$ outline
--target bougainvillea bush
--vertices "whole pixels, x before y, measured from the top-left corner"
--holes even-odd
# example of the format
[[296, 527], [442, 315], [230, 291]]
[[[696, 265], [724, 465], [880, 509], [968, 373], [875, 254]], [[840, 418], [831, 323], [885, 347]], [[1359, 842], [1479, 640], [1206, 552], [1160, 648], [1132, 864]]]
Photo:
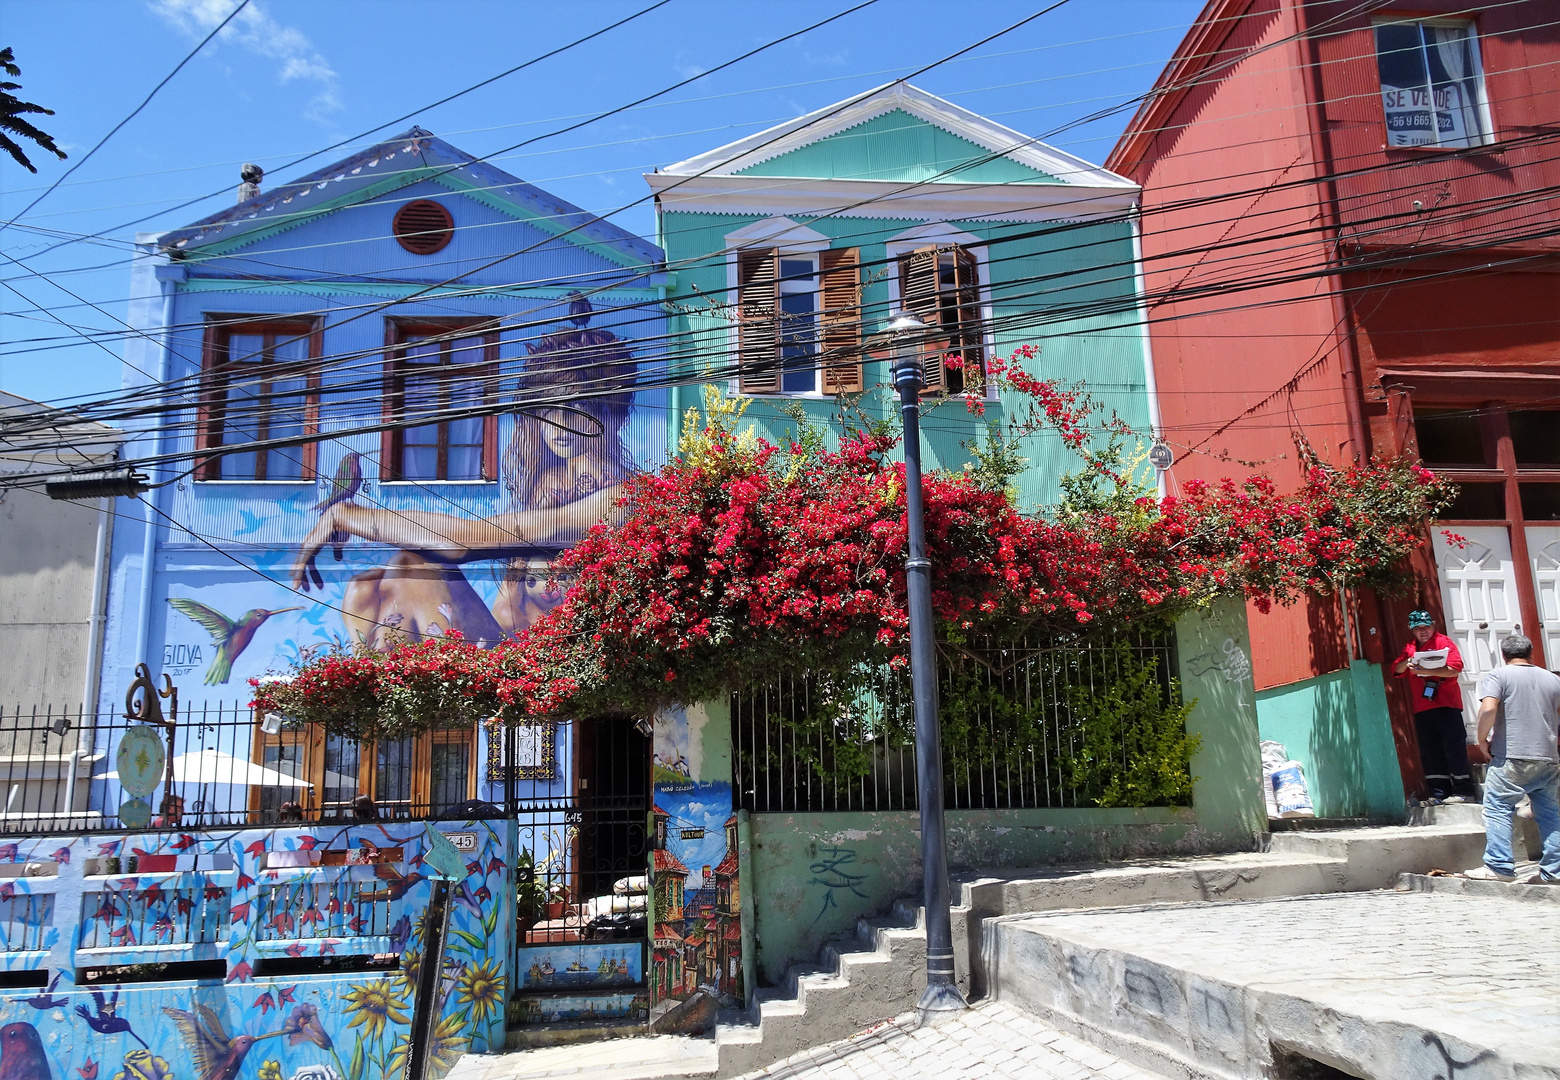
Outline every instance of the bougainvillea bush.
[[[514, 639], [485, 651], [451, 636], [407, 642], [389, 654], [335, 653], [314, 657], [282, 681], [257, 688], [257, 705], [344, 735], [400, 736], [432, 726], [569, 713], [643, 715], [665, 706], [708, 701], [781, 675], [902, 665], [908, 625], [904, 591], [905, 491], [896, 433], [868, 420], [846, 424], [834, 446], [810, 429], [781, 446], [742, 424], [742, 406], [709, 390], [703, 419], [693, 412], [676, 459], [627, 483], [618, 512], [558, 559], [554, 573], [567, 590], [561, 604]], [[1186, 484], [1180, 497], [1155, 499], [1122, 464], [1120, 428], [1098, 424], [1088, 400], [1027, 373], [1034, 351], [1022, 348], [992, 373], [1001, 386], [1029, 404], [1006, 433], [995, 428], [964, 473], [932, 472], [925, 480], [927, 545], [934, 567], [933, 603], [941, 635], [1025, 636], [1063, 642], [1164, 621], [1222, 595], [1245, 595], [1262, 607], [1353, 584], [1389, 587], [1448, 492], [1431, 473], [1408, 461], [1383, 460], [1338, 470], [1312, 458], [1301, 490], [1281, 495], [1268, 477]], [[1018, 513], [1008, 483], [1021, 464], [1013, 436], [1051, 429], [1079, 454], [1080, 471], [1067, 482], [1068, 499], [1043, 515]]]

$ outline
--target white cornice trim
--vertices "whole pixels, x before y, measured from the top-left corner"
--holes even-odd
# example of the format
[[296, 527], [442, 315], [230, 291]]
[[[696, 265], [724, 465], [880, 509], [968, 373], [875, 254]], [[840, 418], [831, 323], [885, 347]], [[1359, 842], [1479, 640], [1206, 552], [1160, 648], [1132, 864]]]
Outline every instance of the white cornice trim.
[[1069, 185], [1008, 184], [992, 185], [926, 184], [907, 189], [904, 184], [876, 181], [797, 179], [743, 176], [711, 177], [681, 180], [664, 172], [645, 176], [663, 211], [774, 216], [901, 219], [912, 221], [1006, 221], [1035, 223], [1086, 220], [1125, 215], [1136, 205], [1140, 189], [1132, 184], [1092, 187]]
[[731, 177], [743, 170], [842, 132], [897, 108], [946, 131], [1028, 167], [1054, 177], [1069, 186], [1137, 188], [1131, 181], [1074, 155], [1048, 145], [904, 82], [895, 82], [873, 90], [844, 106], [836, 103], [660, 170], [658, 175], [682, 178], [690, 176]]

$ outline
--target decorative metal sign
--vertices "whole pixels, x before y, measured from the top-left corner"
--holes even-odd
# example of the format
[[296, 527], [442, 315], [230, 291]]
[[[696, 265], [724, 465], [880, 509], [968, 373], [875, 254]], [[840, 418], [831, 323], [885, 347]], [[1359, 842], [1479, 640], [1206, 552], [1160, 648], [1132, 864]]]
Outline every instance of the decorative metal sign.
[[1154, 444], [1149, 451], [1148, 460], [1153, 467], [1160, 471], [1165, 471], [1173, 465], [1175, 458], [1171, 447], [1166, 443], [1161, 441]]
[[140, 799], [150, 797], [164, 778], [166, 754], [161, 730], [149, 725], [137, 725], [129, 728], [121, 738], [116, 757], [116, 768], [121, 786], [129, 794]]

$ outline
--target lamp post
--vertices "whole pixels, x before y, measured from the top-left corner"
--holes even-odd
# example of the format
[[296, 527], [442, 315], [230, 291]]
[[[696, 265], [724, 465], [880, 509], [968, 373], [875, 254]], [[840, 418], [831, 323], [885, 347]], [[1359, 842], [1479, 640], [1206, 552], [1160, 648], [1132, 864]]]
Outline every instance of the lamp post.
[[900, 399], [904, 436], [908, 552], [905, 566], [915, 724], [917, 782], [920, 813], [927, 948], [927, 988], [916, 1008], [922, 1023], [934, 1023], [968, 1007], [956, 984], [946, 854], [937, 675], [931, 595], [931, 563], [925, 552], [924, 503], [920, 463], [919, 398], [924, 378], [921, 356], [926, 326], [913, 316], [902, 312], [885, 328], [892, 341], [892, 373]]

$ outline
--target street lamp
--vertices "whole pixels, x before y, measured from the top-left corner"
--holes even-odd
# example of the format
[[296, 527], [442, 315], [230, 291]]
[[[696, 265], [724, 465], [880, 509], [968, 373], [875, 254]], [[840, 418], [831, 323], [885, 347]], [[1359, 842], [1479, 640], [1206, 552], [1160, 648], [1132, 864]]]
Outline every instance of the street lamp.
[[899, 313], [884, 330], [892, 340], [892, 374], [899, 393], [904, 435], [908, 552], [905, 564], [915, 725], [917, 781], [920, 812], [927, 942], [927, 988], [916, 1008], [922, 1023], [934, 1023], [968, 1007], [956, 984], [953, 950], [945, 836], [937, 675], [931, 595], [931, 563], [926, 554], [924, 534], [924, 502], [920, 463], [919, 398], [924, 381], [922, 355], [926, 326], [909, 313]]

